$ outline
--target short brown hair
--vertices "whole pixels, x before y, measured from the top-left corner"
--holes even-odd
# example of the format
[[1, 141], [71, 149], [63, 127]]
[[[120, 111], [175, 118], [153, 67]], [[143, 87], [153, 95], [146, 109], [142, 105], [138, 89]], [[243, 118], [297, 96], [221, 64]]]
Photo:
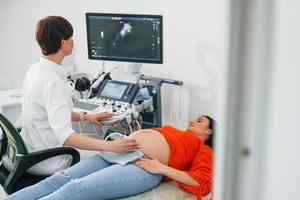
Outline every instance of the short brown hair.
[[35, 36], [38, 43], [42, 51], [43, 56], [44, 55], [49, 55], [55, 53], [57, 53], [61, 46], [61, 43], [62, 39], [66, 40], [73, 36], [73, 28], [71, 24], [65, 18], [58, 16], [49, 16], [43, 19], [42, 19], [37, 23]]

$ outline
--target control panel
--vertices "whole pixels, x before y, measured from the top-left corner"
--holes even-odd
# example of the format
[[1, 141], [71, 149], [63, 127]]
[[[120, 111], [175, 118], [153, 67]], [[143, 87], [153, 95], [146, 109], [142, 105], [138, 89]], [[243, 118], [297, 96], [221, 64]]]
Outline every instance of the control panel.
[[73, 111], [77, 112], [98, 113], [105, 112], [114, 113], [113, 117], [101, 120], [104, 125], [108, 125], [117, 123], [125, 119], [126, 115], [131, 114], [133, 111], [131, 104], [133, 101], [140, 87], [136, 84], [125, 82], [118, 81], [106, 80], [101, 86], [99, 91], [96, 97], [89, 99], [81, 99], [75, 102], [74, 105]]
[[77, 112], [81, 112], [94, 113], [94, 114], [104, 112], [113, 113], [113, 117], [101, 120], [101, 121], [104, 125], [108, 125], [117, 123], [125, 119], [126, 115], [126, 114], [130, 114], [132, 111], [131, 106], [129, 103], [120, 101], [113, 100], [101, 97], [99, 98], [93, 97], [95, 98], [89, 99], [82, 99], [75, 102], [73, 111]]

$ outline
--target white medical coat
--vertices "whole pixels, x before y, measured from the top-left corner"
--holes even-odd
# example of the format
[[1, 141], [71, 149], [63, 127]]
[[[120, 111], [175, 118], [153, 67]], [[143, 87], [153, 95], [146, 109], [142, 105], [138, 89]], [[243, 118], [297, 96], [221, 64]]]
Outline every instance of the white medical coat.
[[[72, 130], [71, 117], [72, 109], [73, 105], [69, 90], [66, 85], [64, 73], [61, 66], [49, 60], [42, 57], [39, 62], [36, 63], [30, 68], [25, 77], [23, 86], [22, 109], [23, 121], [21, 135], [24, 140], [29, 152], [33, 152], [56, 147], [61, 147], [69, 135], [75, 131]], [[69, 166], [71, 161], [71, 157], [66, 155], [63, 156], [55, 157], [42, 162], [32, 167], [28, 172], [38, 175], [48, 175], [65, 168]]]

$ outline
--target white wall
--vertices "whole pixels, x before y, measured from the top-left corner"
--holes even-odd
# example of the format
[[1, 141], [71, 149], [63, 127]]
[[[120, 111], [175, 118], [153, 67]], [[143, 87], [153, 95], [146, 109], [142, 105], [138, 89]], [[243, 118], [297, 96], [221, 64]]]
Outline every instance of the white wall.
[[[127, 13], [148, 14], [159, 14], [163, 15], [164, 21], [164, 61], [163, 65], [143, 64], [142, 73], [155, 76], [183, 80], [191, 96], [190, 113], [190, 119], [202, 113], [216, 116], [217, 108], [217, 93], [222, 90], [223, 75], [225, 70], [223, 62], [224, 56], [225, 26], [226, 22], [225, 11], [225, 6], [226, 1], [210, 0], [173, 1], [167, 0], [157, 0], [147, 1], [133, 0], [129, 1], [105, 0], [87, 0], [83, 1], [69, 0], [45, 0], [41, 1], [37, 0], [0, 0], [0, 24], [1, 22], [0, 41], [1, 46], [0, 55], [0, 61], [1, 73], [5, 76], [9, 77], [15, 88], [21, 87], [24, 76], [29, 67], [40, 55], [38, 47], [34, 39], [34, 31], [36, 22], [41, 18], [50, 15], [62, 15], [72, 23], [75, 31], [74, 38], [77, 48], [75, 59], [76, 69], [87, 72], [91, 75], [95, 76], [102, 62], [88, 60], [87, 55], [87, 49], [85, 19], [85, 12]], [[124, 63], [117, 63], [109, 62], [107, 66], [124, 66]], [[165, 102], [171, 100], [167, 98]], [[164, 103], [165, 106], [169, 105]]]
[[299, 40], [300, 32], [299, 19], [300, 1], [288, 0], [276, 0], [274, 16], [274, 50], [272, 59], [273, 63], [271, 91], [269, 112], [267, 116], [268, 122], [268, 129], [265, 147], [266, 155], [265, 166], [264, 187], [263, 200], [275, 200], [284, 199], [291, 200], [300, 199], [300, 193], [299, 189], [300, 179], [300, 161], [299, 157], [300, 147], [299, 143], [300, 139], [299, 121], [300, 107], [300, 94], [299, 90], [300, 80], [300, 58], [299, 54], [300, 38]]
[[[9, 52], [5, 49], [8, 48], [10, 44], [8, 39], [9, 35], [11, 27], [8, 22], [4, 22], [4, 19], [7, 18], [5, 10], [8, 10], [8, 7], [9, 5], [3, 1], [0, 1], [0, 25], [3, 26], [0, 30], [0, 42], [1, 40], [0, 57], [1, 61], [0, 66], [0, 76], [4, 76], [5, 78], [5, 80], [11, 77], [10, 75], [9, 77], [9, 66], [7, 66], [9, 60], [8, 58]], [[0, 86], [0, 88], [5, 88], [2, 86]]]
[[[230, 45], [228, 89], [226, 95], [226, 110], [223, 124], [225, 128], [221, 129], [222, 140], [218, 140], [216, 155], [217, 159], [216, 168], [217, 174], [215, 184], [216, 191], [214, 199], [231, 200], [278, 200], [282, 199], [293, 200], [300, 199], [299, 181], [300, 175], [300, 161], [299, 157], [300, 147], [299, 142], [300, 138], [299, 129], [300, 97], [299, 88], [300, 62], [299, 51], [300, 41], [299, 37], [300, 33], [299, 18], [300, 1], [288, 0], [263, 1], [259, 0], [245, 1], [231, 0], [231, 38]], [[226, 147], [221, 150], [220, 146]]]

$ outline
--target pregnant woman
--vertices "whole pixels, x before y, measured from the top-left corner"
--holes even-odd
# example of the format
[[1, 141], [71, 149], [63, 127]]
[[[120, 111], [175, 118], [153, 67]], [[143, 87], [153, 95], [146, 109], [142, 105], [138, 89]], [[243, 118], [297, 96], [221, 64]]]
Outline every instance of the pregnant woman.
[[71, 199], [97, 200], [108, 199], [114, 199], [138, 194], [150, 190], [159, 184], [162, 179], [167, 180], [175, 180], [181, 188], [195, 195], [200, 199], [211, 191], [212, 187], [212, 156], [213, 150], [206, 144], [211, 143], [214, 123], [213, 119], [207, 116], [203, 116], [191, 121], [186, 131], [179, 130], [170, 126], [166, 126], [159, 128], [141, 130], [133, 133], [128, 137], [136, 140], [140, 147], [140, 151], [148, 158], [142, 158], [132, 163], [125, 165], [110, 163], [106, 161], [98, 155], [89, 158], [65, 170], [59, 172], [36, 184], [19, 191], [7, 197], [7, 200], [28, 199], [56, 200]]

